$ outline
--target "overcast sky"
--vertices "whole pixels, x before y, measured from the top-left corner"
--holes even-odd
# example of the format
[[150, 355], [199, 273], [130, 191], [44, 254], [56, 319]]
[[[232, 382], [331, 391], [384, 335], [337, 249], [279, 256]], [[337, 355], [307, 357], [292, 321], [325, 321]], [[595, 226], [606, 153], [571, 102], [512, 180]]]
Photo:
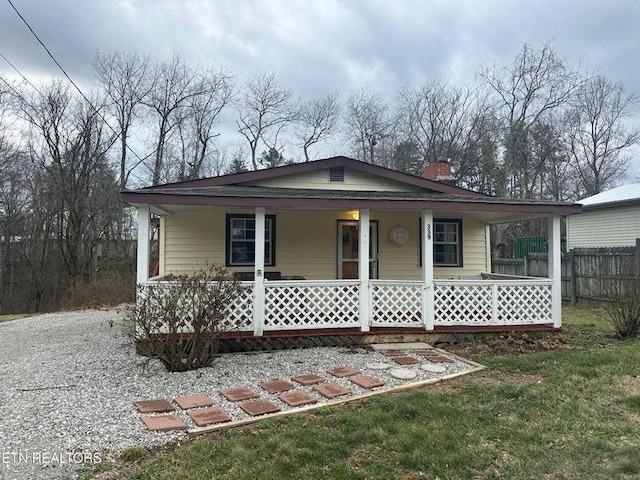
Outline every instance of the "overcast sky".
[[[424, 82], [438, 79], [458, 84], [470, 83], [482, 64], [507, 64], [517, 54], [524, 41], [536, 46], [552, 39], [559, 55], [573, 65], [579, 62], [591, 69], [599, 68], [611, 79], [623, 82], [629, 91], [640, 92], [640, 0], [432, 0], [414, 1], [392, 0], [276, 0], [266, 1], [244, 0], [180, 1], [148, 0], [128, 1], [104, 0], [11, 0], [74, 80], [86, 86], [91, 82], [91, 61], [95, 51], [139, 51], [160, 60], [176, 51], [193, 62], [224, 67], [245, 80], [258, 72], [272, 72], [301, 98], [312, 98], [337, 89], [344, 95], [363, 85], [390, 95], [406, 82]], [[61, 73], [5, 0], [0, 0], [0, 51], [33, 82]], [[0, 58], [0, 72], [9, 73], [11, 69]]]

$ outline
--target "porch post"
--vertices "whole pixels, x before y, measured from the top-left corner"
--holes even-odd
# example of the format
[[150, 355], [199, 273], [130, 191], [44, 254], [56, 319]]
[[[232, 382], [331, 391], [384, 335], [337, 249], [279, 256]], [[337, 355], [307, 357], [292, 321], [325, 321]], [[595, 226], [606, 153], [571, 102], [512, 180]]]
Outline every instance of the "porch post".
[[143, 204], [138, 206], [137, 245], [137, 284], [143, 284], [149, 279], [149, 266], [150, 220], [150, 204]]
[[264, 275], [265, 235], [265, 207], [256, 207], [255, 212], [255, 233], [254, 284], [253, 323], [255, 336], [262, 336], [264, 327], [265, 301]]
[[548, 278], [553, 279], [552, 292], [552, 316], [554, 327], [558, 328], [562, 326], [561, 319], [561, 243], [560, 220], [560, 216], [556, 214], [548, 216]]
[[359, 301], [359, 307], [360, 325], [361, 331], [369, 331], [370, 327], [371, 306], [370, 283], [369, 279], [370, 237], [370, 213], [368, 209], [359, 209], [359, 223], [358, 227], [359, 235], [359, 278], [360, 282]]
[[421, 215], [422, 235], [422, 248], [423, 284], [422, 309], [422, 320], [426, 330], [434, 330], [434, 318], [435, 314], [434, 301], [433, 262], [433, 212], [429, 210], [423, 210]]

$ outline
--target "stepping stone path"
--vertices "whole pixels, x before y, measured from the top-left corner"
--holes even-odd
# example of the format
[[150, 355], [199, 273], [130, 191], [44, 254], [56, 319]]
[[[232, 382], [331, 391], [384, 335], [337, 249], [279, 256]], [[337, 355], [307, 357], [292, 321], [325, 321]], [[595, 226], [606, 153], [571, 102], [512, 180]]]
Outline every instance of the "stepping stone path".
[[[276, 379], [260, 383], [259, 387], [290, 407], [296, 407], [318, 403], [318, 397], [299, 388], [312, 386], [313, 391], [325, 398], [330, 399], [352, 394], [352, 390], [340, 384], [328, 381], [325, 377], [314, 374], [302, 374], [290, 378], [291, 382], [281, 379]], [[198, 427], [231, 422], [234, 418], [221, 407], [214, 404], [214, 400], [206, 394], [200, 393], [176, 397], [173, 402], [187, 414]], [[140, 413], [143, 422], [149, 431], [185, 430], [187, 426], [183, 420], [175, 414], [175, 405], [166, 399], [138, 400], [133, 403]], [[399, 365], [419, 365], [422, 370], [432, 373], [443, 373], [448, 369], [440, 363], [454, 363], [455, 361], [432, 349], [415, 349], [399, 350], [376, 350]], [[222, 389], [219, 394], [230, 402], [242, 402], [237, 405], [251, 417], [275, 413], [282, 409], [275, 404], [260, 397], [250, 386]], [[362, 388], [369, 390], [384, 386], [385, 382], [378, 378], [363, 374], [357, 370], [344, 365], [327, 370], [327, 373], [335, 377], [346, 379]], [[417, 370], [408, 368], [392, 368], [391, 364], [383, 362], [373, 362], [366, 365], [367, 370], [388, 370], [391, 377], [402, 380], [410, 380], [416, 378]], [[411, 355], [423, 357], [428, 363], [421, 364], [420, 360]]]
[[396, 369], [391, 369], [389, 373], [392, 377], [403, 380], [408, 380], [416, 378], [417, 374], [414, 370], [410, 370], [405, 368], [394, 368]]
[[228, 422], [232, 420], [231, 416], [218, 407], [210, 407], [196, 410], [192, 410], [187, 413], [198, 427], [219, 423]]

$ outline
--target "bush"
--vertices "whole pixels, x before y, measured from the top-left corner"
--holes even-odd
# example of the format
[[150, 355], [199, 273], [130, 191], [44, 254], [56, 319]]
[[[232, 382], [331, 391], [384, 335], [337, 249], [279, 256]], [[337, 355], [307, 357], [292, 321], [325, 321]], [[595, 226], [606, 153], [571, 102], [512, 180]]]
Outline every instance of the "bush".
[[616, 335], [621, 338], [631, 338], [640, 335], [640, 278], [636, 277], [628, 277], [616, 281], [613, 290], [608, 296], [614, 300], [608, 303], [604, 306], [609, 321], [613, 325]]
[[225, 318], [227, 309], [243, 291], [244, 287], [223, 267], [212, 265], [188, 274], [168, 276], [165, 283], [139, 285], [137, 303], [126, 313], [132, 329], [128, 332], [134, 340], [138, 349], [153, 357], [158, 358], [169, 371], [187, 371], [210, 365], [213, 357], [218, 351], [220, 333], [231, 330], [233, 326], [226, 323]]

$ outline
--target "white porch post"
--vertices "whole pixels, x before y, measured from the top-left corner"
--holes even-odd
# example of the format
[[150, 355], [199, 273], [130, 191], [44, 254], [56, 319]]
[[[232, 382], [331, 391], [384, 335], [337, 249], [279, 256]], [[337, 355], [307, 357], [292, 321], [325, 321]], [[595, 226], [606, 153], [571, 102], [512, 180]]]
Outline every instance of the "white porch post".
[[254, 336], [262, 336], [264, 327], [265, 301], [264, 274], [264, 260], [265, 252], [264, 248], [265, 242], [265, 211], [264, 207], [256, 207], [255, 212], [255, 257], [254, 262], [255, 266], [254, 275], [254, 293], [253, 316]]
[[370, 213], [368, 209], [359, 209], [359, 223], [358, 227], [359, 235], [359, 278], [360, 282], [359, 301], [359, 315], [361, 331], [369, 331], [370, 327], [371, 306], [370, 283], [369, 279], [370, 237]]
[[143, 204], [138, 206], [137, 244], [137, 284], [143, 284], [149, 279], [149, 264], [150, 230], [150, 204]]
[[429, 210], [423, 210], [421, 215], [422, 223], [422, 246], [423, 286], [422, 311], [422, 320], [426, 330], [434, 330], [434, 314], [435, 316], [434, 299], [433, 266], [433, 212]]
[[560, 216], [556, 214], [548, 216], [548, 267], [549, 271], [548, 275], [550, 279], [553, 279], [552, 292], [552, 316], [554, 327], [558, 328], [562, 326], [561, 319], [561, 243], [560, 220]]

